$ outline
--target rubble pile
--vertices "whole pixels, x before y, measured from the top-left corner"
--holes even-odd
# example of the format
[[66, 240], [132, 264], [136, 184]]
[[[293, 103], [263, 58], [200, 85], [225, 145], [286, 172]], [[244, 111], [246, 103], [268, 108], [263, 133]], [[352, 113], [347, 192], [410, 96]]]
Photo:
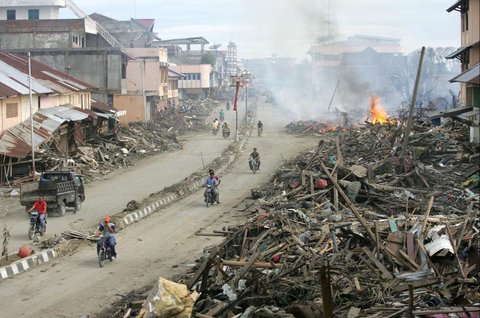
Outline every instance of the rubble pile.
[[341, 130], [343, 128], [340, 126], [338, 126], [330, 122], [324, 121], [319, 121], [309, 120], [307, 121], [294, 121], [289, 123], [286, 127], [287, 132], [292, 134], [311, 135], [317, 135], [327, 133], [333, 131]]
[[88, 140], [83, 144], [77, 145], [77, 151], [66, 159], [65, 155], [60, 154], [53, 145], [45, 145], [43, 150], [39, 152], [38, 156], [41, 160], [38, 164], [42, 171], [61, 169], [73, 169], [84, 176], [86, 182], [90, 182], [114, 170], [131, 165], [140, 158], [156, 153], [181, 149], [182, 145], [176, 137], [189, 131], [200, 131], [209, 128], [205, 123], [205, 119], [214, 107], [218, 106], [219, 102], [209, 99], [201, 101], [184, 100], [177, 109], [168, 109], [158, 114], [154, 121], [146, 122], [136, 122], [119, 127], [118, 131], [100, 131], [95, 137]]
[[466, 141], [463, 124], [451, 123], [438, 128], [417, 125], [410, 139], [407, 158], [400, 160], [397, 153], [400, 136], [394, 126], [371, 125], [350, 130], [334, 139], [320, 141], [317, 149], [305, 153], [279, 170], [271, 182], [260, 188], [252, 190], [253, 204], [244, 211], [250, 218], [244, 226], [226, 228], [210, 235], [225, 235], [223, 243], [208, 250], [198, 263], [194, 272], [185, 278], [188, 288], [200, 293], [194, 308], [194, 317], [446, 317], [479, 317], [478, 301], [480, 272], [478, 242], [480, 221], [478, 217], [479, 199], [477, 148]]

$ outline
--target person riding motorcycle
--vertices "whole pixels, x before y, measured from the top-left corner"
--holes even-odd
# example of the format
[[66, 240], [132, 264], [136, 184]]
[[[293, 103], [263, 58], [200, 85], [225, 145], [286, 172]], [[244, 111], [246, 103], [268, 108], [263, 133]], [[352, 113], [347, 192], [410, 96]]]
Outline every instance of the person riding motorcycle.
[[258, 136], [260, 136], [263, 132], [263, 123], [260, 121], [258, 121], [257, 128], [258, 132]]
[[222, 126], [222, 133], [223, 137], [229, 137], [230, 133], [230, 129], [226, 121]]
[[255, 159], [257, 162], [257, 168], [258, 172], [260, 169], [259, 169], [261, 164], [260, 157], [259, 153], [257, 152], [257, 148], [253, 148], [253, 150], [251, 154], [250, 153], [249, 162], [250, 170], [253, 170], [252, 161]]
[[115, 234], [116, 230], [115, 224], [112, 222], [110, 217], [106, 216], [103, 221], [99, 223], [99, 227], [96, 236], [100, 236], [100, 234], [103, 234], [102, 238], [97, 242], [97, 256], [99, 252], [104, 240], [107, 240], [108, 245], [111, 247], [111, 251], [112, 259], [116, 259], [117, 255], [115, 247], [116, 243], [116, 238], [114, 234]]
[[215, 174], [213, 169], [210, 169], [209, 172], [209, 177], [205, 180], [204, 184], [207, 188], [204, 193], [205, 199], [206, 197], [206, 192], [208, 188], [208, 186], [211, 186], [212, 190], [213, 195], [214, 193], [214, 198], [217, 204], [219, 204], [220, 203], [219, 198], [218, 186], [220, 185], [221, 181]]
[[25, 212], [29, 213], [34, 210], [38, 211], [39, 215], [38, 214], [38, 218], [43, 229], [44, 228], [46, 227], [47, 208], [47, 204], [44, 200], [42, 196], [40, 196], [38, 200], [34, 203], [30, 209]]
[[219, 122], [217, 118], [215, 118], [212, 124], [212, 131], [215, 135], [218, 131], [219, 127]]
[[223, 109], [221, 109], [219, 113], [220, 122], [221, 121], [225, 120], [224, 119], [225, 114]]

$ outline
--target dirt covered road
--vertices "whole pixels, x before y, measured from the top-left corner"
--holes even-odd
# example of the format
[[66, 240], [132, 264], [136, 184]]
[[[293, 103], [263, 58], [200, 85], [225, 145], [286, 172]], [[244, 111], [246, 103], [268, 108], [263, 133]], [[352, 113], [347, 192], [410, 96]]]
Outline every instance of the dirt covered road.
[[[132, 200], [140, 201], [154, 192], [181, 181], [192, 173], [199, 170], [216, 158], [221, 155], [222, 151], [232, 142], [232, 138], [225, 140], [218, 135], [214, 136], [208, 131], [200, 133], [189, 134], [180, 138], [184, 146], [182, 150], [168, 153], [164, 153], [141, 160], [133, 167], [115, 171], [108, 175], [105, 180], [97, 181], [86, 186], [86, 199], [80, 212], [73, 214], [72, 209], [68, 209], [65, 217], [59, 217], [52, 215], [48, 218], [47, 238], [60, 233], [68, 228], [78, 230], [96, 224], [103, 215], [123, 210], [128, 202]], [[9, 245], [9, 251], [17, 251], [22, 244], [31, 244], [27, 237], [28, 221], [23, 208], [17, 202], [17, 207], [13, 208], [11, 212], [1, 218], [2, 223], [7, 224], [11, 235]], [[228, 112], [225, 119], [232, 125], [235, 121], [234, 112]], [[213, 117], [217, 117], [217, 109], [208, 119], [213, 122]]]
[[[200, 191], [166, 208], [127, 228], [118, 234], [118, 259], [102, 268], [98, 267], [95, 246], [87, 246], [71, 256], [58, 259], [51, 263], [1, 283], [0, 288], [0, 299], [1, 317], [95, 317], [113, 302], [130, 291], [151, 284], [160, 276], [169, 278], [176, 274], [185, 272], [190, 264], [202, 254], [203, 248], [217, 242], [217, 238], [195, 236], [196, 231], [203, 228], [210, 231], [243, 221], [241, 213], [237, 212], [235, 207], [249, 194], [250, 189], [267, 181], [285, 158], [290, 158], [303, 149], [313, 147], [316, 143], [315, 139], [299, 138], [282, 133], [285, 122], [274, 118], [277, 111], [267, 104], [259, 107], [257, 118], [263, 120], [265, 127], [263, 137], [259, 138], [252, 134], [246, 149], [228, 170], [221, 175], [221, 204], [206, 208], [203, 202], [203, 192]], [[254, 175], [249, 170], [247, 164], [248, 155], [253, 147], [257, 147], [263, 160], [260, 172]], [[169, 173], [180, 174], [186, 167], [179, 164], [171, 167]]]

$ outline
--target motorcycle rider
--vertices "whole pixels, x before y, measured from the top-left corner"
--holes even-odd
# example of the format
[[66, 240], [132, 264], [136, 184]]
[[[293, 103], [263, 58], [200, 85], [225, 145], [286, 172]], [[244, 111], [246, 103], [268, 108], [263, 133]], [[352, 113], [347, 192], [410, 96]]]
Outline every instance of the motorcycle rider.
[[99, 252], [104, 240], [107, 240], [108, 245], [111, 247], [111, 251], [112, 259], [116, 259], [117, 255], [115, 248], [116, 243], [115, 230], [116, 229], [115, 225], [111, 220], [110, 216], [106, 216], [103, 221], [102, 220], [99, 224], [98, 232], [97, 230], [96, 236], [100, 236], [100, 234], [103, 234], [102, 238], [97, 242], [97, 256]]
[[212, 124], [212, 130], [215, 134], [218, 130], [219, 126], [219, 122], [217, 118], [215, 118]]
[[225, 114], [223, 109], [221, 109], [219, 113], [220, 122], [221, 121], [225, 120], [224, 119]]
[[[209, 177], [205, 180], [204, 184], [206, 187], [211, 186], [213, 192], [215, 197], [214, 198], [217, 204], [220, 204], [219, 197], [218, 187], [221, 182], [221, 181], [216, 175], [215, 177], [214, 171], [215, 170], [211, 169], [209, 171]], [[206, 196], [206, 190], [204, 195]]]
[[230, 133], [230, 129], [227, 122], [225, 122], [222, 126], [222, 132], [223, 136], [227, 135], [227, 137], [228, 137]]
[[257, 125], [258, 135], [260, 136], [263, 131], [263, 123], [259, 120]]
[[46, 227], [47, 205], [42, 196], [40, 196], [38, 200], [34, 203], [30, 209], [25, 212], [29, 213], [34, 210], [38, 211], [39, 215], [38, 214], [38, 218], [43, 229], [44, 228]]
[[259, 169], [261, 164], [260, 157], [259, 153], [257, 152], [257, 148], [253, 148], [253, 150], [251, 154], [250, 155], [249, 162], [250, 170], [253, 170], [252, 163], [252, 162], [254, 158], [257, 162], [257, 168], [258, 172], [260, 169]]

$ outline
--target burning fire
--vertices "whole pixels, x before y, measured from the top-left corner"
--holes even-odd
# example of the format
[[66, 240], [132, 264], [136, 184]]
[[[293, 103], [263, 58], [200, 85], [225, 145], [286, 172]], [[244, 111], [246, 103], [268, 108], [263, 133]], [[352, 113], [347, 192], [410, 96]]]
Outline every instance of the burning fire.
[[391, 123], [386, 112], [380, 104], [380, 97], [376, 96], [370, 96], [370, 106], [369, 110], [371, 115], [373, 125], [374, 124], [386, 124]]

